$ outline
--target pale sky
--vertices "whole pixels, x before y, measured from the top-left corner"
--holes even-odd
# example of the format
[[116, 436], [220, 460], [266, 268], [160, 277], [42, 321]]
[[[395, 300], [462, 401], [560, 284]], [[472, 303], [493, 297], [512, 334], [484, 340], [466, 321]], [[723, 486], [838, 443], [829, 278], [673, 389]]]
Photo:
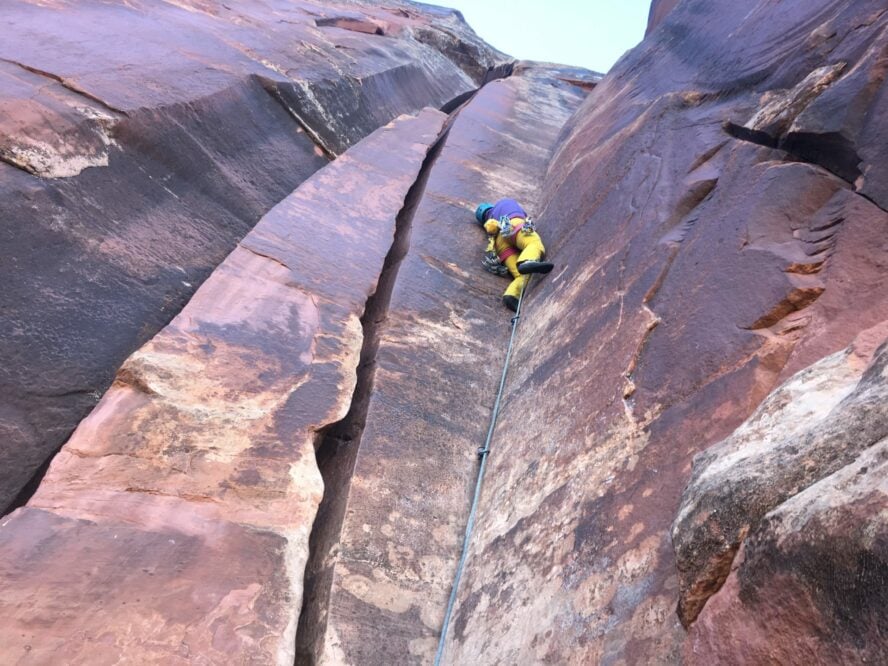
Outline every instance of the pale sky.
[[461, 11], [468, 22], [483, 39], [495, 47], [517, 58], [551, 61], [606, 72], [624, 52], [635, 46], [644, 36], [651, 0], [426, 0], [436, 4], [455, 8]]

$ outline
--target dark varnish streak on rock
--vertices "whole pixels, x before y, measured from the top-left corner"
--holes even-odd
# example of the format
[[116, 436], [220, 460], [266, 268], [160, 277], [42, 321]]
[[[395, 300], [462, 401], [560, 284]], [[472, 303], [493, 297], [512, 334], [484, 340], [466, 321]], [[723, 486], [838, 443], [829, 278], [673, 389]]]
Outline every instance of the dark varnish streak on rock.
[[[0, 277], [6, 286], [2, 300], [4, 332], [0, 346], [0, 508], [22, 505], [41, 476], [39, 469], [96, 403], [125, 357], [171, 320], [211, 271], [269, 208], [335, 155], [400, 114], [443, 104], [479, 86], [486, 72], [509, 60], [483, 43], [458, 16], [406, 4], [387, 9], [374, 4], [324, 4], [242, 2], [235, 5], [137, 0], [127, 3], [40, 4], [14, 0], [2, 4], [3, 21], [16, 26], [0, 44], [0, 87], [4, 122], [0, 139], [0, 236], [6, 255]], [[372, 25], [380, 30], [341, 29]]]
[[[450, 644], [455, 661], [545, 662], [645, 663], [680, 660], [686, 635], [675, 613], [680, 587], [669, 533], [696, 454], [730, 435], [778, 384], [809, 364], [846, 347], [858, 332], [888, 318], [888, 216], [883, 202], [886, 122], [882, 46], [888, 19], [883, 3], [873, 0], [734, 3], [679, 1], [640, 46], [621, 59], [568, 124], [543, 188], [545, 206], [538, 217], [558, 270], [537, 284], [524, 320], [498, 437], [511, 443], [508, 457], [493, 456], [463, 592], [464, 629]], [[724, 122], [768, 134], [751, 119], [782, 98], [790, 105], [766, 141], [740, 141], [724, 133]], [[819, 156], [792, 144], [791, 137], [800, 132], [822, 144]], [[821, 67], [829, 68], [821, 85], [797, 89]], [[850, 147], [836, 156], [829, 141], [838, 130]], [[848, 116], [825, 112], [852, 98]], [[841, 167], [857, 154], [859, 177]], [[593, 501], [599, 512], [593, 519], [582, 509]], [[524, 566], [541, 558], [554, 566]]]

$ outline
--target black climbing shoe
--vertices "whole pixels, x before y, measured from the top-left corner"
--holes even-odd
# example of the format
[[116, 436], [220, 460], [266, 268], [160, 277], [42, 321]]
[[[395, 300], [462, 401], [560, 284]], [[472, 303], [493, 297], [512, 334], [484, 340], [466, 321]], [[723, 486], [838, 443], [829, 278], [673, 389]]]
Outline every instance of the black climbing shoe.
[[525, 261], [518, 265], [517, 269], [520, 274], [547, 274], [554, 268], [554, 264], [547, 262], [528, 260], [530, 261]]
[[518, 307], [519, 303], [519, 299], [513, 296], [509, 295], [505, 295], [502, 299], [503, 304], [513, 312], [517, 312]]

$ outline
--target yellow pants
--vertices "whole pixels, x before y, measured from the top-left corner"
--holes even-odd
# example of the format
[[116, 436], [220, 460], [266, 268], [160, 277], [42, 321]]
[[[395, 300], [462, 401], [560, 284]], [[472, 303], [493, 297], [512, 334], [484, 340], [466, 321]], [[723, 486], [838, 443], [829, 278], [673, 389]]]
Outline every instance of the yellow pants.
[[540, 236], [535, 232], [527, 234], [520, 231], [511, 239], [506, 239], [497, 234], [495, 241], [495, 250], [498, 256], [502, 257], [504, 253], [515, 247], [521, 253], [513, 253], [502, 261], [514, 278], [504, 293], [504, 296], [512, 296], [519, 299], [529, 277], [518, 273], [518, 264], [527, 261], [540, 261], [546, 252]]

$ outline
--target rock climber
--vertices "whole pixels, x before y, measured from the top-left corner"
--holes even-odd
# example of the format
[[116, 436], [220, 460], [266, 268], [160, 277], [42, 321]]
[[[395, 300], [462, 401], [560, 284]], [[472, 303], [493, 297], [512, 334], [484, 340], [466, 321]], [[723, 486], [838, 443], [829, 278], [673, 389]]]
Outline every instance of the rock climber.
[[488, 234], [488, 243], [482, 265], [490, 272], [503, 276], [511, 275], [513, 280], [505, 291], [502, 300], [504, 305], [513, 311], [517, 311], [519, 299], [528, 279], [528, 274], [546, 274], [554, 268], [554, 264], [543, 261], [545, 249], [541, 238], [535, 229], [532, 221], [519, 203], [512, 198], [504, 198], [493, 204], [481, 203], [476, 209], [475, 218]]

